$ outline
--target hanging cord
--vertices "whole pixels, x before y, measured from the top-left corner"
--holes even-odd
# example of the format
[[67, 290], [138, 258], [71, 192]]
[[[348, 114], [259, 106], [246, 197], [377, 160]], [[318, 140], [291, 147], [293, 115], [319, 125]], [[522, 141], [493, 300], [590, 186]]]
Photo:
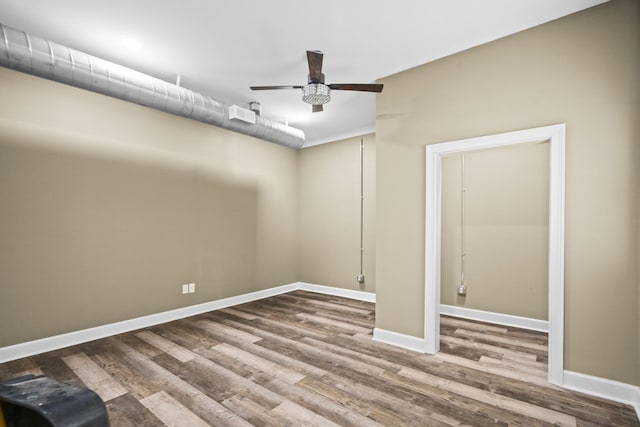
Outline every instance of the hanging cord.
[[465, 194], [466, 190], [465, 175], [465, 157], [463, 152], [461, 158], [461, 286], [465, 286], [464, 272], [465, 274], [465, 257], [466, 255], [465, 250]]
[[364, 256], [364, 226], [363, 222], [364, 218], [364, 147], [363, 138], [361, 138], [360, 145], [360, 273], [358, 277], [358, 282], [363, 284], [364, 280], [363, 268]]

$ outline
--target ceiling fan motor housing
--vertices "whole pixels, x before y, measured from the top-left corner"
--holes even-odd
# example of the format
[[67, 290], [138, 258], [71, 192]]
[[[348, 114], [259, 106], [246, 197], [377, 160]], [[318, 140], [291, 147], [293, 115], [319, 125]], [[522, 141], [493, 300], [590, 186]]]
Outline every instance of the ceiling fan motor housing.
[[309, 83], [301, 88], [303, 93], [302, 100], [307, 103], [314, 105], [321, 105], [325, 104], [329, 102], [331, 98], [331, 90], [328, 86], [323, 83]]

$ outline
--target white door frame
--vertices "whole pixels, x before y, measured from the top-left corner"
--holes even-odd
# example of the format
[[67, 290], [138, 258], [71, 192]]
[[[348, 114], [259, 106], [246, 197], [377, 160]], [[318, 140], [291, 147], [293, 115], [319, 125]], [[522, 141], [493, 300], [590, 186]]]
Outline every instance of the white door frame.
[[442, 179], [441, 162], [442, 156], [452, 154], [483, 149], [549, 140], [550, 146], [549, 219], [548, 281], [549, 339], [549, 382], [558, 385], [563, 384], [564, 340], [564, 244], [565, 190], [565, 123], [548, 126], [429, 145], [426, 146], [426, 213], [425, 260], [425, 294], [424, 347], [426, 353], [434, 354], [439, 351], [440, 317], [441, 237], [441, 183]]

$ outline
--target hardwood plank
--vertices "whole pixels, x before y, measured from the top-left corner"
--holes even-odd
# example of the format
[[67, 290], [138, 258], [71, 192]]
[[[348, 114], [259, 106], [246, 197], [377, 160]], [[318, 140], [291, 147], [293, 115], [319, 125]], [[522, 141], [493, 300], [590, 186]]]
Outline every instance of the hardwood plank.
[[102, 400], [106, 402], [112, 399], [127, 393], [127, 391], [120, 383], [116, 381], [85, 354], [80, 354], [63, 357], [63, 360], [87, 386], [98, 394]]
[[[342, 406], [353, 412], [358, 413], [379, 423], [387, 426], [407, 424], [411, 419], [404, 420], [407, 422], [401, 422], [398, 416], [388, 411], [381, 405], [371, 402], [364, 394], [363, 398], [358, 398], [354, 396], [354, 390], [345, 390], [338, 384], [334, 385], [329, 381], [323, 381], [317, 378], [307, 377], [301, 381], [296, 385], [306, 389], [335, 402], [339, 402]], [[393, 407], [392, 403], [389, 408]]]
[[[442, 352], [434, 355], [434, 357], [454, 365], [462, 366], [495, 375], [535, 384], [542, 387], [554, 387], [547, 381], [547, 375], [541, 375], [536, 371], [535, 375], [528, 372], [522, 372], [518, 366], [510, 365], [506, 364], [500, 360], [489, 358], [482, 358], [479, 362], [461, 357]], [[489, 360], [494, 362], [487, 362]]]
[[[277, 393], [275, 393], [268, 388], [258, 385], [256, 382], [243, 377], [230, 370], [223, 367], [204, 357], [195, 357], [193, 363], [198, 365], [197, 371], [200, 372], [204, 370], [211, 371], [216, 371], [216, 378], [226, 383], [230, 393], [241, 394], [251, 399], [264, 407], [272, 406], [271, 415], [282, 417], [285, 413], [287, 420], [310, 422], [313, 425], [331, 425], [331, 423], [323, 417], [289, 400]], [[271, 383], [278, 384], [278, 378], [272, 378]], [[281, 408], [286, 408], [287, 412], [283, 413]], [[287, 384], [283, 380], [281, 384]], [[238, 355], [235, 351], [233, 354]], [[276, 373], [273, 377], [277, 377]]]
[[448, 316], [441, 316], [440, 321], [441, 321], [441, 325], [454, 327], [457, 328], [462, 327], [471, 330], [482, 332], [492, 332], [498, 334], [508, 334], [508, 328], [494, 325], [461, 319]]
[[209, 424], [197, 416], [182, 405], [165, 392], [161, 391], [139, 401], [146, 407], [166, 425], [170, 427], [179, 427], [187, 425], [193, 427], [209, 427]]
[[[424, 387], [420, 387], [420, 393], [416, 393], [417, 390], [406, 386], [405, 382], [389, 380], [398, 376], [389, 372], [385, 372], [381, 375], [373, 378], [359, 373], [339, 368], [319, 379], [326, 384], [350, 393], [353, 398], [366, 401], [369, 407], [377, 408], [387, 417], [391, 417], [396, 420], [388, 425], [441, 425], [445, 423], [437, 421], [445, 414], [472, 425], [497, 425], [497, 418], [490, 414], [491, 408], [487, 405], [483, 408], [471, 404], [469, 400], [462, 396], [458, 396], [456, 401], [452, 394], [435, 388], [429, 390]], [[451, 406], [455, 402], [455, 411], [451, 411]]]
[[299, 386], [275, 379], [266, 385], [269, 389], [296, 403], [302, 407], [305, 407], [319, 414], [325, 418], [342, 426], [379, 426], [380, 424], [369, 418], [358, 413], [350, 411], [340, 402], [338, 402]]
[[254, 306], [260, 307], [267, 315], [263, 317], [271, 318], [272, 315], [284, 315], [289, 316], [298, 313], [306, 313], [311, 314], [315, 313], [319, 310], [309, 303], [300, 303], [296, 298], [289, 298], [289, 296], [285, 294], [270, 298], [261, 301], [253, 302]]
[[129, 394], [126, 394], [113, 399], [106, 404], [111, 427], [149, 427], [158, 426], [163, 423], [136, 398]]
[[305, 375], [301, 374], [286, 367], [273, 362], [251, 353], [227, 344], [220, 344], [210, 348], [213, 350], [221, 353], [241, 362], [252, 366], [266, 373], [270, 373], [277, 378], [279, 378], [290, 384], [294, 384], [304, 378]]
[[119, 340], [139, 352], [150, 358], [152, 358], [162, 353], [162, 350], [159, 349], [142, 340], [134, 334], [129, 333], [127, 334], [121, 334], [116, 336]]
[[223, 401], [222, 404], [246, 420], [253, 425], [258, 426], [272, 426], [277, 427], [291, 425], [285, 418], [280, 418], [272, 414], [265, 408], [242, 394], [236, 394]]
[[471, 331], [461, 328], [457, 328], [454, 333], [456, 335], [472, 338], [478, 340], [482, 340], [481, 342], [496, 344], [505, 344], [520, 348], [536, 350], [540, 352], [548, 352], [548, 346], [545, 344], [532, 343], [522, 339], [514, 338], [508, 335], [506, 336], [501, 336], [493, 334]]
[[361, 353], [359, 351], [333, 344], [331, 342], [314, 340], [314, 338], [309, 338], [305, 337], [301, 341], [318, 347], [322, 347], [339, 355], [349, 357], [371, 365], [376, 366], [384, 370], [390, 370], [394, 371], [400, 369], [401, 366], [387, 360]]
[[575, 417], [529, 404], [528, 403], [509, 398], [493, 393], [441, 378], [409, 368], [402, 368], [399, 373], [400, 376], [405, 376], [435, 387], [472, 398], [479, 401], [486, 403], [550, 423], [560, 426], [569, 427], [576, 427], [576, 421]]
[[336, 303], [335, 300], [329, 300], [325, 301], [306, 297], [293, 295], [289, 294], [290, 295], [284, 294], [281, 299], [287, 301], [294, 301], [299, 304], [309, 307], [313, 307], [317, 311], [332, 311], [336, 312], [357, 314], [361, 316], [367, 316], [372, 313], [371, 307], [366, 308], [354, 307], [354, 306], [342, 303]]
[[317, 338], [321, 338], [332, 334], [333, 332], [317, 325], [297, 319], [291, 315], [288, 317], [277, 317], [256, 319], [252, 324], [260, 325], [260, 329], [272, 332], [293, 339], [309, 336]]
[[522, 367], [527, 367], [533, 370], [536, 370], [543, 374], [548, 372], [548, 364], [539, 362], [537, 360], [533, 360], [528, 357], [520, 357], [519, 355], [505, 354], [502, 358], [503, 361], [507, 362], [507, 364], [516, 364]]
[[288, 349], [288, 352], [295, 352], [305, 359], [319, 361], [314, 365], [326, 370], [337, 364], [362, 372], [369, 375], [376, 375], [382, 373], [384, 369], [344, 356], [336, 354], [322, 345], [317, 347], [298, 341], [280, 336], [266, 331], [253, 328], [253, 333], [262, 337], [261, 345], [268, 348], [272, 348]]
[[195, 387], [180, 378], [121, 341], [114, 338], [107, 338], [118, 352], [123, 361], [142, 374], [163, 382], [165, 387], [165, 391], [175, 397], [185, 406], [201, 418], [215, 425], [231, 426], [242, 425], [243, 419], [230, 411], [218, 402], [210, 398]]
[[[269, 318], [276, 314], [281, 313], [287, 315], [289, 315], [291, 311], [289, 308], [284, 309], [280, 309], [277, 304], [270, 304], [266, 303], [267, 299], [263, 300], [257, 301], [233, 307], [236, 310], [243, 313], [261, 318]], [[224, 314], [229, 314], [222, 310], [220, 312]], [[214, 314], [213, 312], [208, 314]]]
[[341, 427], [338, 425], [305, 408], [288, 401], [282, 401], [284, 402], [269, 412], [273, 415], [277, 415], [292, 421], [295, 424], [307, 426], [315, 426], [320, 427], [324, 426], [331, 427]]
[[[209, 359], [198, 354], [191, 362], [180, 366], [173, 365], [167, 366], [189, 379], [191, 383], [199, 383], [201, 387], [206, 386], [205, 382], [212, 383], [212, 381], [206, 381], [206, 378], [202, 378], [202, 373], [207, 372], [209, 378], [214, 378], [216, 383], [211, 385], [222, 391], [221, 400], [229, 398], [232, 394], [242, 394], [249, 397], [263, 406], [272, 408], [283, 402], [283, 398], [265, 388], [252, 379], [260, 377], [255, 374], [248, 378], [234, 371], [235, 365], [225, 367], [216, 361]], [[269, 381], [273, 379], [273, 376], [268, 376]], [[217, 352], [212, 351], [207, 354], [214, 353], [214, 357]], [[256, 368], [254, 372], [260, 373]], [[207, 390], [211, 393], [211, 388]]]
[[[290, 369], [303, 375], [321, 376], [327, 373], [327, 371], [319, 368], [276, 351], [271, 350], [257, 344], [249, 343], [243, 343], [237, 346], [237, 347], [257, 356], [278, 364], [282, 366], [286, 366]], [[234, 326], [241, 329], [243, 325], [237, 324]]]
[[367, 316], [355, 315], [347, 313], [325, 312], [321, 312], [321, 315], [329, 319], [345, 321], [345, 320], [354, 325], [369, 329], [368, 330], [367, 334], [372, 334], [375, 324], [374, 317], [371, 315]]
[[44, 375], [59, 381], [70, 383], [75, 380], [79, 381], [76, 374], [71, 369], [59, 356], [56, 352], [51, 352], [49, 353], [45, 353], [33, 356], [33, 358], [36, 362]]
[[[236, 394], [244, 393], [244, 389], [233, 382], [233, 378], [220, 377], [215, 370], [204, 369], [198, 364], [194, 362], [181, 363], [167, 355], [163, 354], [154, 358], [154, 362], [169, 372], [178, 377], [197, 390], [211, 399], [217, 402], [221, 402], [231, 397]], [[223, 360], [217, 359], [212, 360], [222, 369], [231, 371], [239, 376], [255, 381], [261, 373], [256, 370], [246, 369], [247, 367], [236, 362], [222, 355]], [[276, 403], [268, 402], [264, 406], [274, 407]], [[204, 350], [198, 350], [199, 353]]]
[[160, 391], [164, 389], [165, 383], [155, 378], [142, 375], [126, 363], [122, 363], [122, 359], [112, 352], [105, 352], [95, 356], [96, 363], [100, 366], [125, 388], [127, 389], [128, 393], [138, 400]]
[[[395, 367], [396, 371], [403, 367], [398, 365], [391, 369], [387, 369], [383, 375], [385, 378], [394, 382], [392, 387], [386, 386], [375, 380], [354, 377], [350, 378], [352, 382], [363, 383], [371, 383], [371, 387], [378, 390], [387, 388], [387, 394], [395, 394], [402, 401], [411, 401], [423, 407], [429, 407], [434, 411], [428, 415], [432, 424], [436, 420], [455, 420], [454, 425], [460, 422], [468, 422], [479, 423], [482, 419], [472, 414], [477, 409], [478, 403], [474, 403], [467, 399], [466, 404], [461, 403], [465, 397], [448, 393], [444, 393], [440, 387], [431, 387], [431, 389], [421, 386], [418, 388], [412, 388], [392, 373]], [[444, 414], [448, 411], [452, 401], [456, 401], [456, 415], [461, 421], [456, 420]], [[385, 361], [376, 361], [375, 356], [369, 356], [369, 363], [382, 363]], [[492, 412], [489, 404], [482, 411], [488, 414]], [[461, 373], [460, 377], [469, 377], [469, 371]], [[506, 417], [505, 413], [501, 412], [494, 418]], [[349, 373], [342, 371], [340, 375], [348, 377]], [[492, 418], [488, 418], [483, 421], [492, 424]], [[480, 384], [486, 382], [486, 378], [480, 378]], [[517, 418], [513, 414], [509, 414], [509, 419], [513, 419]], [[418, 397], [414, 392], [419, 391], [422, 396]], [[533, 420], [526, 420], [531, 426]], [[406, 390], [408, 386], [412, 390]], [[465, 411], [460, 410], [464, 407]], [[441, 413], [435, 411], [441, 410]]]
[[484, 348], [470, 347], [463, 343], [463, 344], [447, 342], [441, 338], [440, 345], [440, 352], [455, 355], [471, 360], [479, 361], [483, 357], [488, 357], [501, 360], [503, 356], [503, 354], [497, 351], [491, 351]]
[[[374, 341], [371, 332], [375, 322], [375, 304], [305, 291], [294, 292], [199, 315], [6, 363], [0, 365], [0, 379], [27, 373], [42, 373], [56, 380], [97, 389], [105, 396], [112, 426], [200, 425], [227, 426], [239, 425], [284, 426], [299, 425], [384, 426], [547, 426], [551, 425], [602, 426], [640, 426], [634, 410], [629, 406], [555, 387], [547, 382], [547, 336], [543, 333], [443, 316], [441, 320], [441, 352], [434, 356], [417, 353]], [[114, 389], [124, 393], [116, 397], [110, 396]], [[154, 415], [145, 403], [159, 415]]]
[[511, 370], [523, 375], [527, 375], [528, 377], [537, 377], [546, 382], [548, 377], [548, 368], [546, 364], [541, 367], [531, 367], [519, 360], [515, 361], [510, 361], [509, 358], [504, 357], [500, 360], [483, 356], [478, 361], [481, 366], [488, 367], [481, 369], [486, 369], [491, 366], [495, 366], [507, 371]]
[[485, 350], [510, 356], [514, 358], [528, 359], [534, 362], [536, 361], [536, 355], [521, 352], [494, 345], [487, 344], [469, 341], [451, 336], [441, 336], [441, 341], [446, 343], [455, 344], [462, 346], [468, 347], [474, 349], [478, 349]]
[[251, 333], [250, 331], [261, 330], [293, 339], [299, 339], [308, 336], [320, 339], [332, 334], [321, 328], [316, 328], [302, 323], [298, 321], [287, 319], [275, 319], [259, 318], [252, 321], [246, 321], [242, 319], [235, 320], [227, 319], [222, 322], [231, 327]]
[[337, 320], [320, 316], [303, 313], [299, 313], [295, 315], [295, 316], [301, 319], [319, 324], [329, 328], [333, 330], [337, 333], [344, 333], [341, 331], [346, 331], [346, 333], [361, 333], [366, 334], [370, 333], [372, 329], [368, 327], [363, 327], [348, 323], [344, 321]]
[[37, 363], [33, 357], [27, 357], [20, 359], [16, 360], [7, 362], [1, 365], [3, 374], [3, 379], [8, 379], [15, 378], [19, 377], [21, 372], [26, 372], [31, 370], [40, 369]]
[[207, 348], [221, 343], [222, 341], [216, 339], [199, 328], [193, 327], [193, 322], [186, 322], [178, 321], [161, 325], [153, 328], [152, 331], [159, 335], [184, 347], [192, 350], [196, 348]]
[[345, 307], [361, 308], [375, 312], [375, 303], [348, 298], [308, 291], [298, 290], [284, 295], [290, 295], [304, 298], [305, 299], [310, 302], [317, 301], [323, 301], [335, 303]]
[[253, 320], [257, 318], [258, 316], [244, 312], [240, 310], [232, 308], [226, 308], [221, 310], [222, 312], [233, 315], [234, 316], [242, 318], [246, 320]]
[[194, 358], [194, 354], [182, 347], [150, 331], [143, 331], [136, 334], [137, 337], [151, 345], [168, 354], [181, 362], [188, 362]]
[[216, 337], [225, 342], [244, 342], [253, 343], [260, 340], [262, 338], [233, 328], [221, 323], [211, 322], [213, 321], [198, 321], [197, 326], [203, 329], [215, 337]]
[[[501, 425], [548, 426], [548, 423], [484, 402], [473, 399], [471, 397], [459, 394], [430, 385], [424, 383], [414, 379], [390, 373], [384, 377], [395, 389], [401, 391], [406, 397], [404, 398], [436, 410], [438, 415], [443, 414], [448, 418], [464, 425], [482, 426], [487, 425]], [[450, 410], [455, 406], [455, 411]]]
[[357, 342], [359, 351], [368, 355], [394, 361], [400, 367], [409, 367], [418, 370], [427, 372], [444, 378], [462, 382], [468, 385], [481, 388], [486, 387], [490, 383], [491, 377], [484, 372], [475, 370], [470, 370], [463, 366], [449, 363], [444, 363], [439, 359], [432, 355], [419, 354], [412, 352], [407, 352], [390, 345], [374, 342], [364, 337], [356, 335], [352, 337], [338, 336], [335, 341], [340, 345], [347, 347], [353, 345]]

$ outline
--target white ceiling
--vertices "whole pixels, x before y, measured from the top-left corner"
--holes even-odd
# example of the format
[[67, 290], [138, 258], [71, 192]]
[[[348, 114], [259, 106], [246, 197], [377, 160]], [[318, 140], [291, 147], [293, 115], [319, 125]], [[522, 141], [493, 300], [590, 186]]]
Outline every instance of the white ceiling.
[[[321, 3], [302, 0], [242, 1], [196, 0], [117, 0], [101, 1], [79, 0], [0, 0], [0, 23], [4, 24], [174, 83], [181, 75], [181, 86], [210, 96], [222, 102], [247, 107], [250, 100], [261, 102], [263, 116], [302, 129], [306, 135], [306, 146], [370, 132], [375, 128], [375, 94], [358, 92], [333, 91], [331, 101], [321, 113], [311, 113], [311, 106], [302, 102], [300, 90], [267, 91], [251, 92], [249, 85], [298, 85], [307, 83], [306, 49], [324, 51], [324, 71], [327, 83], [366, 83], [558, 18], [607, 1], [602, 0], [326, 0]], [[136, 38], [142, 45], [137, 51], [123, 47], [123, 37]]]

